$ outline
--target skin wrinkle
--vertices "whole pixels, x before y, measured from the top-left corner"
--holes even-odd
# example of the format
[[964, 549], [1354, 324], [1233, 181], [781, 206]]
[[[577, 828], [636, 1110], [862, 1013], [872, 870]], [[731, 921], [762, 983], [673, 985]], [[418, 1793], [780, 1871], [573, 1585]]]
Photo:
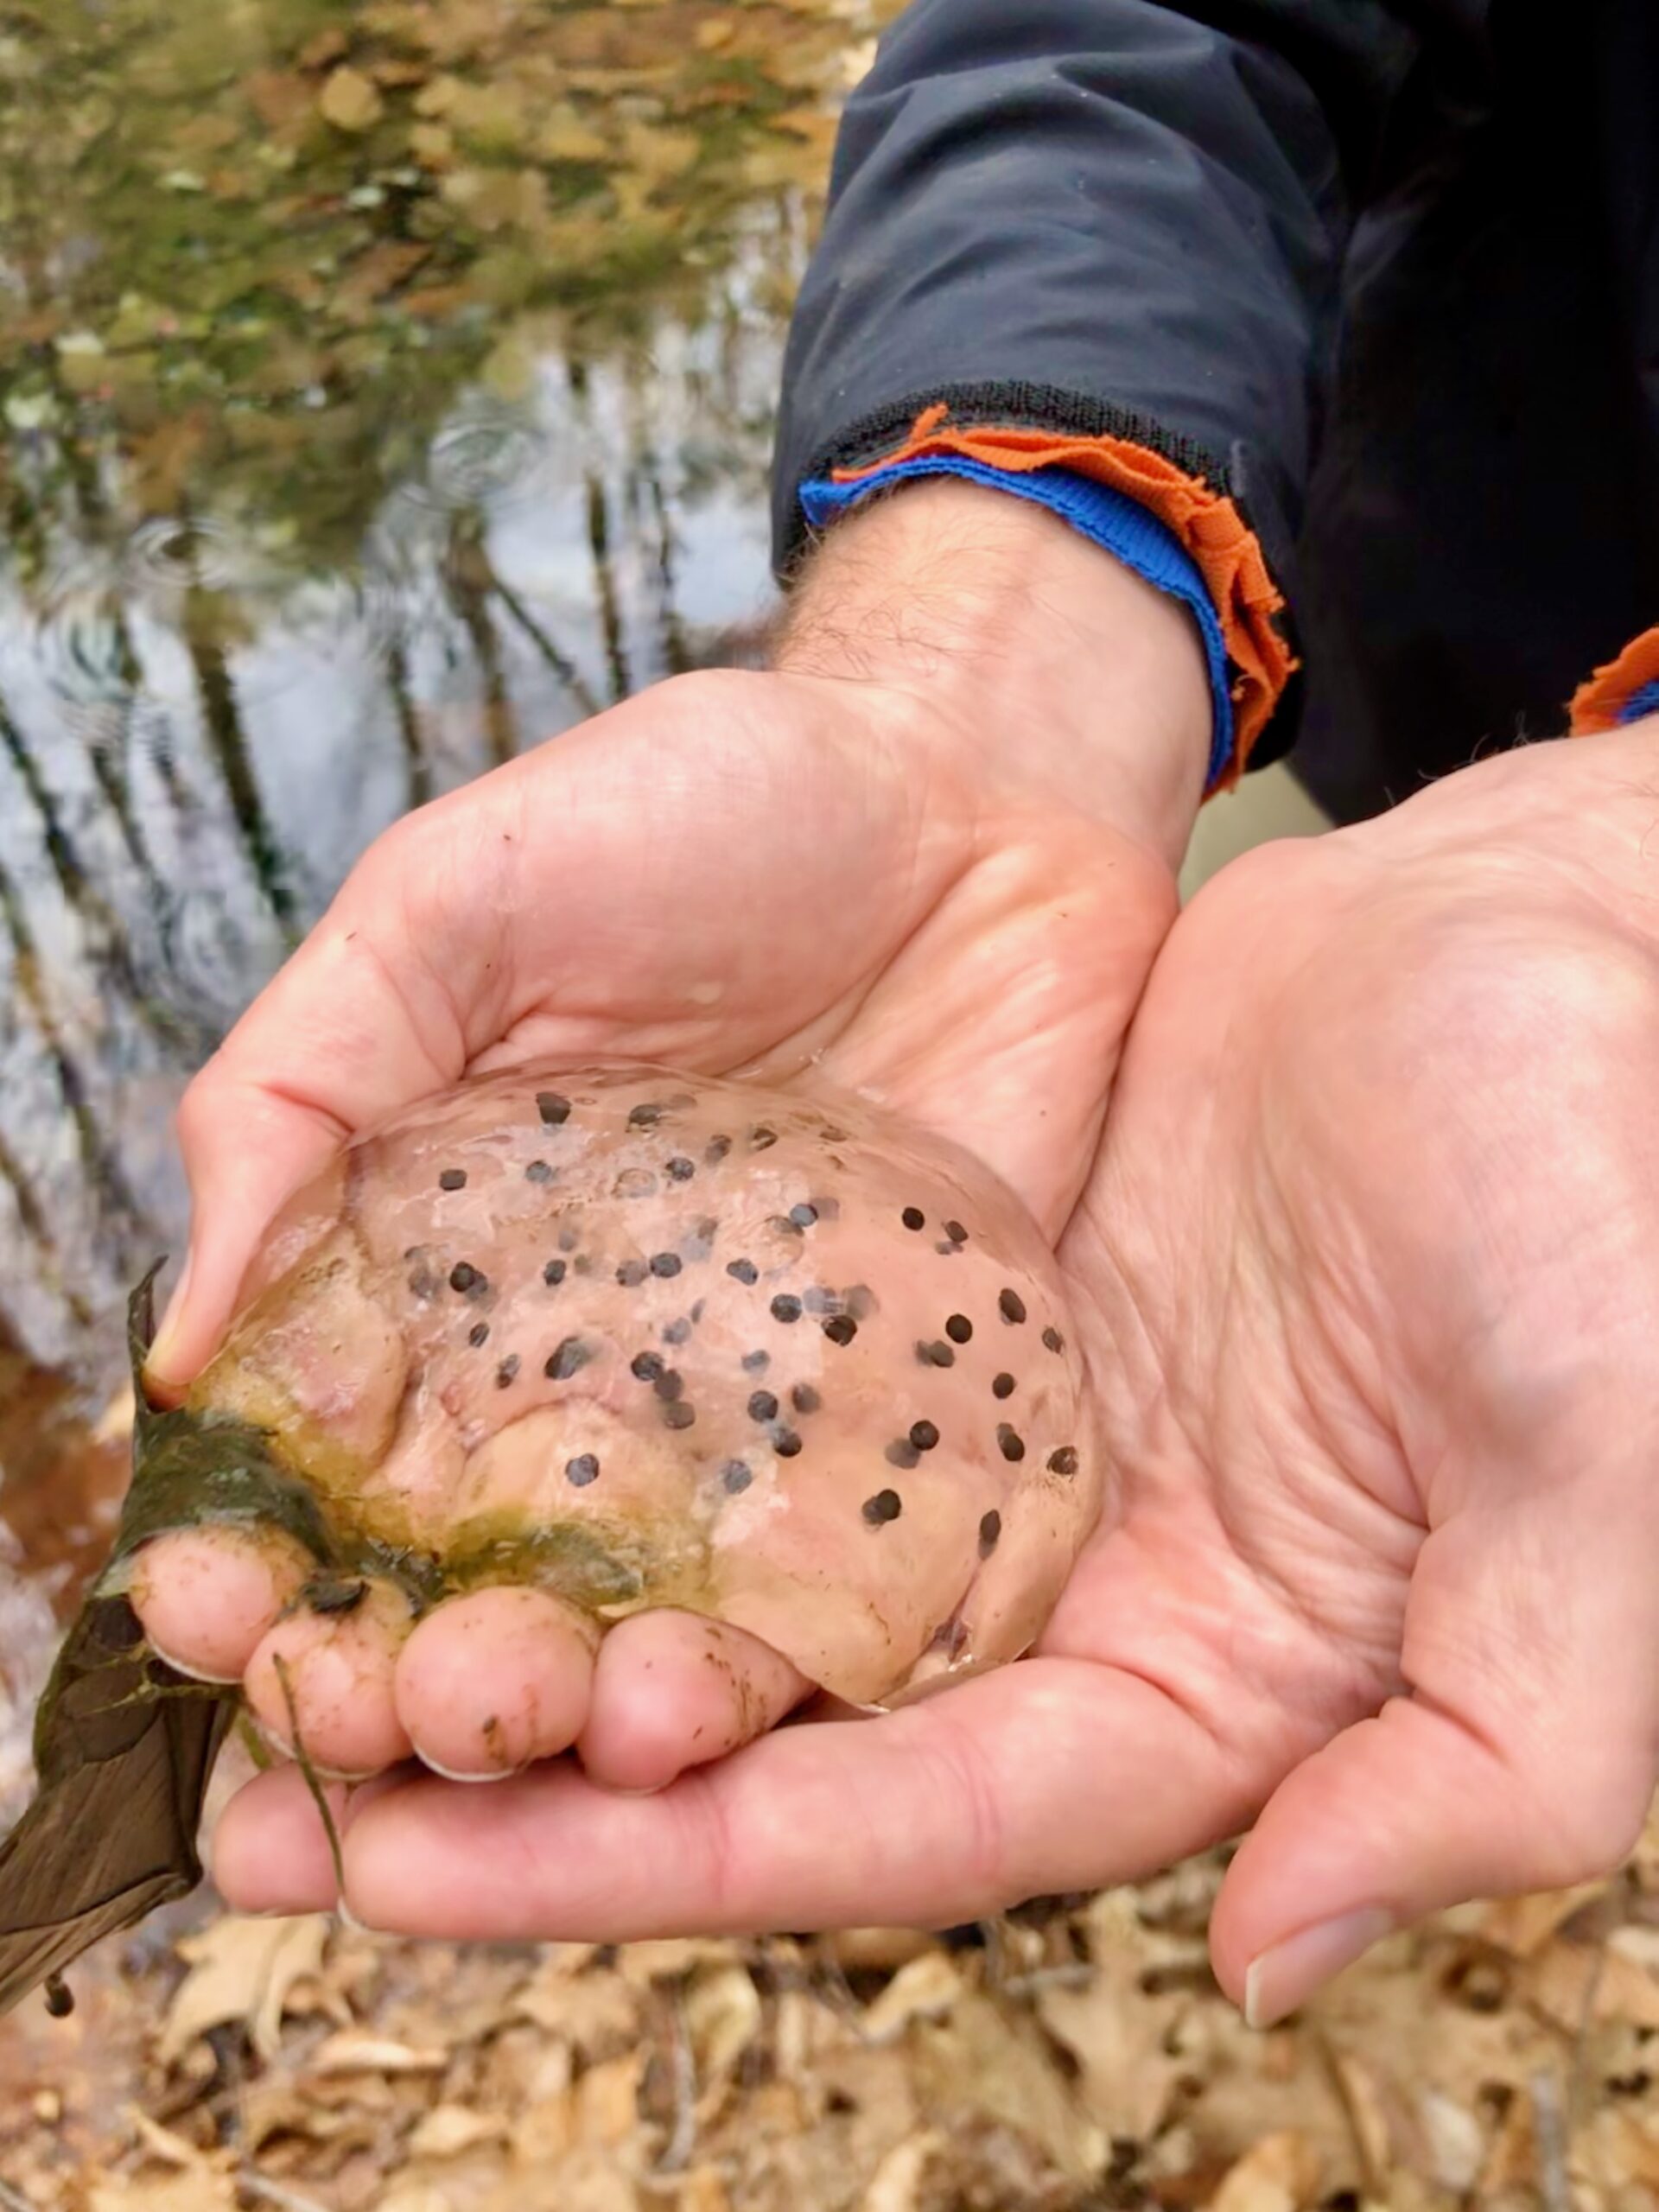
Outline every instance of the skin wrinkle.
[[[1501, 1548], [1506, 1533], [1490, 1511], [1467, 1510], [1430, 1534], [1421, 1551], [1415, 1611], [1408, 1610], [1402, 1642], [1402, 1674], [1416, 1690], [1429, 1694], [1434, 1681], [1482, 1682], [1502, 1719], [1489, 1726], [1470, 1706], [1466, 1716], [1496, 1749], [1501, 1727], [1530, 1738], [1540, 1719], [1535, 1687], [1540, 1679], [1560, 1684], [1571, 1678], [1573, 1643], [1570, 1624], [1563, 1616], [1564, 1600], [1547, 1594], [1550, 1586], [1536, 1581], [1537, 1568], [1548, 1568], [1558, 1532], [1554, 1527], [1541, 1535], [1529, 1574], [1523, 1580], [1510, 1567], [1502, 1604], [1491, 1602], [1463, 1616], [1434, 1614], [1433, 1628], [1426, 1625], [1426, 1598], [1432, 1598], [1442, 1581], [1455, 1574], [1458, 1558], [1478, 1546], [1485, 1554], [1491, 1570], [1506, 1556]], [[1528, 1603], [1524, 1592], [1536, 1590], [1537, 1599]]]
[[[1363, 1710], [1387, 1692], [1389, 1680], [1374, 1670], [1344, 1663], [1340, 1639], [1351, 1624], [1338, 1601], [1319, 1607], [1310, 1596], [1295, 1589], [1287, 1571], [1274, 1567], [1259, 1542], [1252, 1542], [1248, 1515], [1231, 1511], [1230, 1501], [1237, 1484], [1206, 1465], [1202, 1485], [1231, 1552], [1249, 1570], [1261, 1595], [1312, 1637], [1324, 1660], [1346, 1684], [1338, 1699], [1344, 1710]], [[1238, 1265], [1249, 1239], [1236, 1232], [1227, 1239], [1230, 1265], [1212, 1319], [1208, 1310], [1201, 1326], [1177, 1314], [1171, 1326], [1174, 1339], [1190, 1351], [1198, 1342], [1214, 1347], [1205, 1376], [1188, 1380], [1185, 1398], [1167, 1379], [1162, 1406], [1196, 1466], [1205, 1463], [1197, 1438], [1216, 1403], [1229, 1397], [1225, 1384], [1233, 1318], [1242, 1300], [1255, 1313], [1274, 1302], [1244, 1291]], [[1282, 1666], [1274, 1665], [1264, 1674], [1252, 1663], [1247, 1671], [1262, 1691], [1282, 1694]], [[1131, 1277], [1119, 1272], [1117, 1278], [1144, 1338], [1149, 1333]], [[1289, 1331], [1281, 1331], [1278, 1343], [1281, 1357], [1287, 1357]], [[1214, 1295], [1214, 1284], [1197, 1277], [1207, 1297]], [[1304, 1526], [1318, 1526], [1317, 1516], [1304, 1510]], [[1292, 1569], [1306, 1556], [1293, 1547]], [[1253, 1494], [1260, 1484], [1244, 1485]]]
[[[830, 1073], [844, 1064], [834, 1060], [835, 1050], [858, 1023], [886, 976], [937, 931], [940, 920], [969, 880], [975, 863], [969, 853], [931, 908], [922, 913], [884, 959], [874, 959], [853, 986], [809, 1028], [790, 1033], [757, 1058], [743, 1064], [741, 1072], [746, 1080], [798, 1080], [822, 1065]], [[783, 1077], [782, 1071], [791, 1059], [798, 1064], [793, 1077]], [[847, 1086], [856, 1090], [866, 1087], [849, 1081]]]
[[[1275, 1300], [1281, 1321], [1276, 1346], [1297, 1390], [1300, 1408], [1315, 1440], [1324, 1446], [1327, 1467], [1340, 1467], [1381, 1516], [1376, 1526], [1395, 1530], [1414, 1551], [1427, 1525], [1411, 1465], [1397, 1440], [1397, 1431], [1368, 1396], [1353, 1359], [1335, 1339], [1333, 1317], [1346, 1321], [1355, 1346], [1367, 1350], [1374, 1344], [1376, 1321], [1345, 1294], [1342, 1270], [1320, 1266], [1318, 1281], [1320, 1294], [1317, 1313], [1307, 1299], [1294, 1320]], [[1273, 1189], [1272, 1202], [1256, 1208], [1262, 1249], [1268, 1255], [1268, 1278], [1275, 1284], [1296, 1282], [1300, 1248], [1328, 1249], [1329, 1229], [1321, 1240], [1296, 1238], [1294, 1230], [1274, 1254], [1267, 1226], [1274, 1218], [1287, 1224], [1295, 1208], [1272, 1148], [1264, 1147], [1260, 1170]], [[1357, 1228], [1344, 1241], [1344, 1255], [1357, 1262], [1365, 1248]], [[1333, 1373], [1316, 1377], [1315, 1363], [1323, 1352]], [[1349, 1402], [1338, 1411], [1335, 1394], [1345, 1386]], [[1411, 1562], [1403, 1557], [1395, 1562], [1401, 1573], [1408, 1574]], [[1353, 1440], [1362, 1438], [1370, 1450], [1356, 1452]], [[1328, 1205], [1323, 1217], [1328, 1224], [1338, 1217]], [[1378, 1462], [1383, 1457], [1389, 1461], [1385, 1482]], [[1306, 1495], [1300, 1503], [1311, 1510], [1313, 1498]]]
[[[1213, 1484], [1204, 1502], [1220, 1535], [1218, 1575], [1225, 1581], [1230, 1563], [1239, 1570], [1217, 1637], [1209, 1693], [1219, 1707], [1211, 1729], [1219, 1736], [1224, 1725], [1219, 1708], [1227, 1707], [1244, 1684], [1243, 1707], [1258, 1738], [1258, 1784], [1265, 1796], [1264, 1774], [1273, 1782], [1327, 1734], [1335, 1716], [1348, 1721], [1374, 1709], [1383, 1692], [1370, 1669], [1340, 1650], [1333, 1628], [1307, 1611], [1265, 1561], [1243, 1557], [1218, 1504], [1223, 1487]], [[1316, 1663], [1299, 1666], [1292, 1654], [1305, 1642]], [[1153, 1562], [1154, 1579], [1168, 1579], [1165, 1561], [1159, 1556]], [[1240, 1730], [1240, 1714], [1234, 1710], [1224, 1724], [1235, 1732]], [[1246, 1599], [1258, 1602], [1260, 1613], [1247, 1611]], [[1160, 1636], [1148, 1639], [1155, 1649]]]
[[[1492, 1886], [1504, 1891], [1520, 1886], [1505, 1870], [1524, 1866], [1527, 1888], [1559, 1889], [1610, 1872], [1626, 1859], [1641, 1838], [1651, 1798], [1651, 1782], [1610, 1793], [1607, 1804], [1581, 1786], [1562, 1786], [1564, 1766], [1579, 1785], [1600, 1777], [1584, 1771], [1580, 1761], [1516, 1757], [1516, 1746], [1489, 1733], [1478, 1717], [1446, 1706], [1422, 1691], [1414, 1691], [1408, 1701], [1416, 1712], [1448, 1731], [1454, 1737], [1460, 1756], [1459, 1787], [1473, 1789], [1476, 1778], [1468, 1774], [1466, 1761], [1475, 1758], [1489, 1772], [1487, 1821], [1495, 1838], [1491, 1859], [1500, 1877]], [[1495, 1841], [1507, 1827], [1510, 1835], [1501, 1847]], [[1629, 1808], [1620, 1816], [1619, 1797]]]
[[[1111, 1621], [1094, 1621], [1087, 1652], [1046, 1639], [1045, 1654], [1078, 1664], [1104, 1664], [1116, 1674], [1143, 1684], [1197, 1730], [1224, 1763], [1236, 1769], [1236, 1785], [1251, 1809], [1261, 1801], [1264, 1764], [1278, 1770], [1278, 1760], [1258, 1743], [1247, 1742], [1235, 1716], [1212, 1708], [1212, 1696], [1202, 1692], [1198, 1681], [1184, 1681], [1181, 1671], [1191, 1655], [1177, 1651], [1165, 1608], [1160, 1603], [1154, 1613], [1157, 1625], [1139, 1652], [1116, 1637]], [[1166, 1579], [1162, 1553], [1147, 1545], [1142, 1535], [1114, 1531], [1110, 1540], [1130, 1551], [1146, 1553], [1147, 1586], [1154, 1590]], [[1227, 1689], [1236, 1688], [1239, 1672], [1230, 1651], [1227, 1666], [1221, 1670]]]
[[[940, 1801], [961, 1805], [964, 1809], [966, 1891], [970, 1898], [984, 1900], [984, 1910], [996, 1910], [995, 1899], [1009, 1895], [1011, 1855], [997, 1778], [985, 1770], [982, 1747], [972, 1732], [950, 1725], [947, 1707], [944, 1728], [935, 1730], [924, 1755], [944, 1768]], [[869, 1855], [879, 1861], [881, 1849], [878, 1841]], [[1013, 1878], [1013, 1888], [1020, 1887], [1020, 1878]]]

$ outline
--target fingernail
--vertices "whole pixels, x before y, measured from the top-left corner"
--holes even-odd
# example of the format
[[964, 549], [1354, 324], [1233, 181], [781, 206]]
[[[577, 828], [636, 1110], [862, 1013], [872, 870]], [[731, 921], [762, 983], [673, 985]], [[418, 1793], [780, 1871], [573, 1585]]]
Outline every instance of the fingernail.
[[174, 1348], [172, 1341], [184, 1303], [192, 1274], [193, 1254], [188, 1250], [185, 1262], [162, 1313], [162, 1319], [144, 1361], [145, 1372], [164, 1382], [168, 1380], [168, 1355]]
[[359, 1935], [377, 1936], [383, 1932], [374, 1929], [353, 1912], [342, 1897], [337, 1902], [334, 1908], [334, 1916], [343, 1927]]
[[433, 1775], [454, 1783], [467, 1786], [495, 1783], [512, 1779], [524, 1770], [523, 1767], [493, 1770], [485, 1772], [463, 1772], [445, 1767], [426, 1753], [416, 1751], [422, 1764]]
[[1393, 1930], [1394, 1917], [1385, 1908], [1365, 1907], [1307, 1928], [1263, 1951], [1246, 1969], [1243, 2014], [1249, 2025], [1258, 2030], [1272, 2025], [1298, 2008], [1316, 1991]]

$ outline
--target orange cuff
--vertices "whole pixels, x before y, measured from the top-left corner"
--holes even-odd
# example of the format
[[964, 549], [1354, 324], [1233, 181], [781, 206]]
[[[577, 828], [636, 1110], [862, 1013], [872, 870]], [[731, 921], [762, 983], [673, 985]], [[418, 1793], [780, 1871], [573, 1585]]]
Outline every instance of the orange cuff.
[[1659, 683], [1659, 627], [1654, 627], [1634, 639], [1614, 660], [1599, 668], [1574, 692], [1570, 709], [1570, 731], [1574, 736], [1613, 729], [1635, 718], [1630, 710], [1637, 695]]
[[836, 482], [852, 482], [900, 463], [934, 456], [959, 456], [995, 470], [1021, 474], [1052, 467], [1076, 472], [1141, 503], [1173, 532], [1197, 566], [1217, 609], [1231, 668], [1236, 743], [1220, 787], [1235, 783], [1297, 664], [1274, 620], [1284, 607], [1256, 538], [1232, 499], [1151, 448], [1109, 435], [1076, 436], [1041, 429], [993, 424], [946, 428], [950, 410], [943, 402], [922, 410], [902, 445], [870, 463], [832, 471]]

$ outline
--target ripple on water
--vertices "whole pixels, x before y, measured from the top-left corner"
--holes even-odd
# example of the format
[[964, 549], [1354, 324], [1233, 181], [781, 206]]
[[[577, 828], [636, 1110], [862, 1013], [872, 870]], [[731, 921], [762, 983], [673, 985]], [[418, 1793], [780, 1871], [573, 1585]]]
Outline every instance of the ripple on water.
[[335, 665], [343, 656], [378, 662], [387, 654], [399, 627], [399, 594], [393, 576], [372, 562], [355, 571], [315, 566], [262, 539], [258, 530], [207, 518], [153, 518], [139, 524], [117, 552], [84, 551], [54, 572], [36, 598], [32, 626], [36, 663], [54, 696], [73, 715], [118, 708], [138, 691], [171, 706], [195, 691], [192, 655], [144, 653], [143, 631], [157, 625], [186, 639], [208, 640], [234, 660], [238, 692], [245, 702], [270, 698], [300, 682], [320, 662]]
[[470, 397], [435, 434], [428, 445], [424, 467], [403, 486], [404, 496], [426, 507], [447, 511], [520, 505], [544, 496], [561, 474], [560, 443], [529, 409], [510, 407], [481, 395]]

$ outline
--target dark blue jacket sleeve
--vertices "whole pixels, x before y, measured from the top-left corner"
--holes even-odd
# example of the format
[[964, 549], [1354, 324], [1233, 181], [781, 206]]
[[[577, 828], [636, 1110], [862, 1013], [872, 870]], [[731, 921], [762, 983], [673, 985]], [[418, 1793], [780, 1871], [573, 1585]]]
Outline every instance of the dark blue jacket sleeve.
[[1384, 168], [1390, 112], [1414, 72], [1473, 48], [1483, 36], [1483, 0], [915, 0], [883, 41], [874, 67], [849, 102], [837, 145], [826, 226], [798, 302], [788, 349], [775, 469], [774, 555], [787, 576], [806, 531], [798, 488], [838, 467], [865, 466], [900, 445], [919, 410], [943, 400], [957, 422], [1022, 423], [1070, 435], [1119, 435], [1161, 453], [1234, 500], [1256, 535], [1280, 588], [1294, 594], [1294, 544], [1334, 340], [1342, 256], [1352, 219]]

